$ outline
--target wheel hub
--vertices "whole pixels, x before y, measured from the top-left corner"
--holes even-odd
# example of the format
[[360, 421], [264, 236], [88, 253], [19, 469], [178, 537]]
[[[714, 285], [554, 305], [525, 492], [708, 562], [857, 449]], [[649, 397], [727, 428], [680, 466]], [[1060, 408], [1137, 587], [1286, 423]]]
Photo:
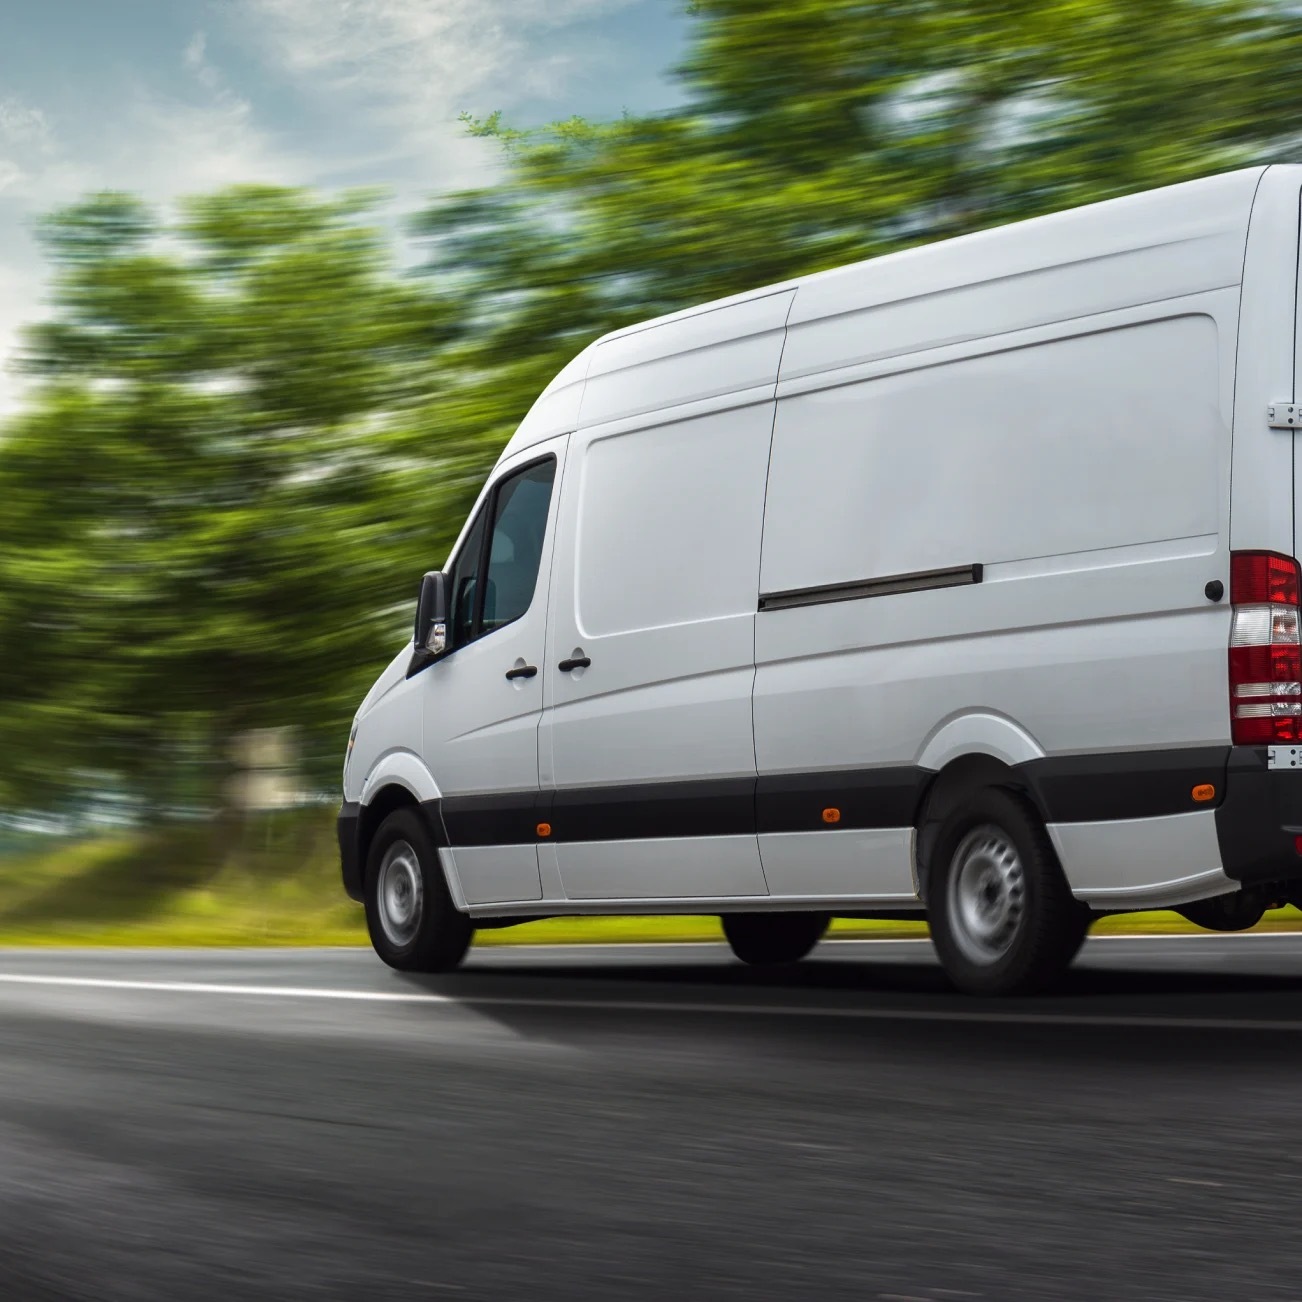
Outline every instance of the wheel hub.
[[396, 946], [404, 946], [410, 943], [419, 930], [423, 914], [423, 880], [417, 855], [412, 846], [405, 841], [397, 841], [386, 851], [380, 867], [377, 890], [378, 911], [382, 928], [388, 940]]
[[949, 913], [956, 943], [971, 961], [990, 965], [1007, 953], [1016, 938], [1025, 914], [1025, 879], [1020, 854], [1008, 834], [994, 825], [985, 825], [968, 832], [954, 852], [949, 879]]

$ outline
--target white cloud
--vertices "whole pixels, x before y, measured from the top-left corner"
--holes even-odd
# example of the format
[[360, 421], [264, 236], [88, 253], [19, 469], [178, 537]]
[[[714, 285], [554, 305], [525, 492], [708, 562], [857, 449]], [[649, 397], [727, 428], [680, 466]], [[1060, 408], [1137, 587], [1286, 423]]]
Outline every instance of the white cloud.
[[191, 71], [205, 88], [215, 93], [222, 89], [222, 79], [216, 68], [208, 62], [206, 55], [207, 45], [206, 32], [198, 31], [187, 45], [183, 53], [183, 65]]
[[[589, 72], [601, 49], [572, 25], [623, 9], [636, 0], [234, 0], [193, 5], [213, 30], [196, 29], [151, 68], [138, 65], [134, 80], [122, 81], [122, 63], [105, 58], [95, 79], [40, 106], [14, 96], [11, 85], [0, 83], [0, 416], [14, 408], [20, 392], [7, 367], [21, 322], [40, 318], [43, 263], [30, 231], [37, 216], [101, 187], [135, 191], [156, 204], [239, 181], [329, 185], [381, 180], [397, 193], [395, 212], [408, 210], [430, 193], [491, 180], [500, 164], [492, 144], [470, 138], [456, 119], [462, 110], [483, 113], [535, 100], [562, 102], [578, 73]], [[285, 113], [284, 101], [260, 109], [245, 95], [249, 64], [227, 64], [217, 51], [257, 55], [273, 72], [265, 84], [289, 83], [315, 111]]]
[[539, 43], [551, 31], [625, 7], [633, 0], [243, 0], [243, 6], [267, 35], [273, 57], [300, 82], [332, 97], [343, 97], [384, 125], [392, 144], [390, 156], [443, 164], [442, 185], [463, 184], [482, 172], [483, 153], [467, 140], [456, 119], [463, 109], [482, 112], [531, 96], [551, 98], [561, 95], [576, 63], [561, 49], [539, 54]]
[[250, 102], [232, 91], [209, 60], [202, 32], [182, 51], [181, 62], [198, 83], [192, 96], [167, 95], [141, 82], [117, 91], [112, 116], [78, 122], [81, 140], [73, 151], [43, 111], [13, 99], [0, 97], [0, 419], [19, 407], [22, 386], [12, 370], [20, 325], [40, 318], [43, 263], [30, 231], [38, 216], [98, 188], [135, 191], [154, 203], [166, 204], [179, 196], [248, 181], [295, 184], [312, 180], [313, 169], [304, 157], [285, 147], [277, 136], [260, 125]]
[[11, 145], [47, 147], [51, 144], [51, 128], [45, 114], [38, 109], [25, 104], [15, 96], [0, 98], [0, 139]]

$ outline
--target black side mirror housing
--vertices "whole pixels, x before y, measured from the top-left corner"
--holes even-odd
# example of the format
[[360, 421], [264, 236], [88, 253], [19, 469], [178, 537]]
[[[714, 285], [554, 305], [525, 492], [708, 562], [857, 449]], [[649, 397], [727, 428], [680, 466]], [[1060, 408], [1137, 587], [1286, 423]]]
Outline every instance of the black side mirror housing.
[[414, 644], [416, 655], [425, 661], [440, 656], [448, 649], [448, 619], [445, 575], [441, 572], [429, 572], [424, 575], [421, 583], [414, 627]]

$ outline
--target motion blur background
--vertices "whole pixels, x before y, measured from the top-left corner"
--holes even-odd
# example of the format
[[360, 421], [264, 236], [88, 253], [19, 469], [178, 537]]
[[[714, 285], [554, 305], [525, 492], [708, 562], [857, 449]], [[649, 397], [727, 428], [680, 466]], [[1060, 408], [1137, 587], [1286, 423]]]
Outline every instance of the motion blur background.
[[[38, 216], [41, 294], [18, 295], [21, 276], [0, 277], [4, 319], [26, 317], [9, 356], [0, 470], [0, 939], [356, 940], [359, 920], [338, 889], [332, 822], [349, 719], [370, 681], [404, 641], [420, 573], [441, 565], [483, 477], [533, 398], [565, 361], [602, 331], [714, 297], [915, 244], [1249, 164], [1302, 159], [1302, 11], [1283, 0], [573, 0], [341, 0], [174, 4], [150, 26], [151, 4], [0, 4], [0, 220]], [[77, 124], [10, 90], [20, 76], [64, 90], [109, 38], [92, 30], [112, 10], [124, 25], [114, 38], [171, 60], [213, 111], [154, 97], [171, 153], [145, 185], [130, 143], [144, 100], [103, 95], [85, 110], [119, 131], [96, 169], [70, 167], [56, 141]], [[351, 167], [301, 165], [307, 132], [282, 108], [275, 131], [258, 118], [295, 93], [351, 151]], [[366, 181], [366, 186], [277, 184], [285, 176]], [[266, 73], [274, 53], [293, 83]]]

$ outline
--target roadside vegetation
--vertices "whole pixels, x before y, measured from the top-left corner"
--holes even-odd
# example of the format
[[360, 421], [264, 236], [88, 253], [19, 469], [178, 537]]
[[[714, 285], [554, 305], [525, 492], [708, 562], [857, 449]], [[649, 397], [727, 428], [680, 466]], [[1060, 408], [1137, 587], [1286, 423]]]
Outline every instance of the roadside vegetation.
[[[367, 944], [361, 908], [342, 894], [331, 809], [311, 808], [254, 817], [220, 860], [212, 855], [212, 839], [205, 824], [176, 825], [152, 832], [128, 832], [75, 839], [40, 836], [0, 856], [0, 945], [334, 946]], [[477, 934], [476, 945], [723, 940], [714, 917], [556, 918]], [[1175, 913], [1152, 913], [1105, 919], [1096, 924], [1096, 934], [1132, 932], [1199, 932]], [[847, 937], [925, 936], [925, 924], [838, 920], [831, 934]], [[1267, 915], [1257, 930], [1302, 930], [1302, 914], [1289, 908]]]

